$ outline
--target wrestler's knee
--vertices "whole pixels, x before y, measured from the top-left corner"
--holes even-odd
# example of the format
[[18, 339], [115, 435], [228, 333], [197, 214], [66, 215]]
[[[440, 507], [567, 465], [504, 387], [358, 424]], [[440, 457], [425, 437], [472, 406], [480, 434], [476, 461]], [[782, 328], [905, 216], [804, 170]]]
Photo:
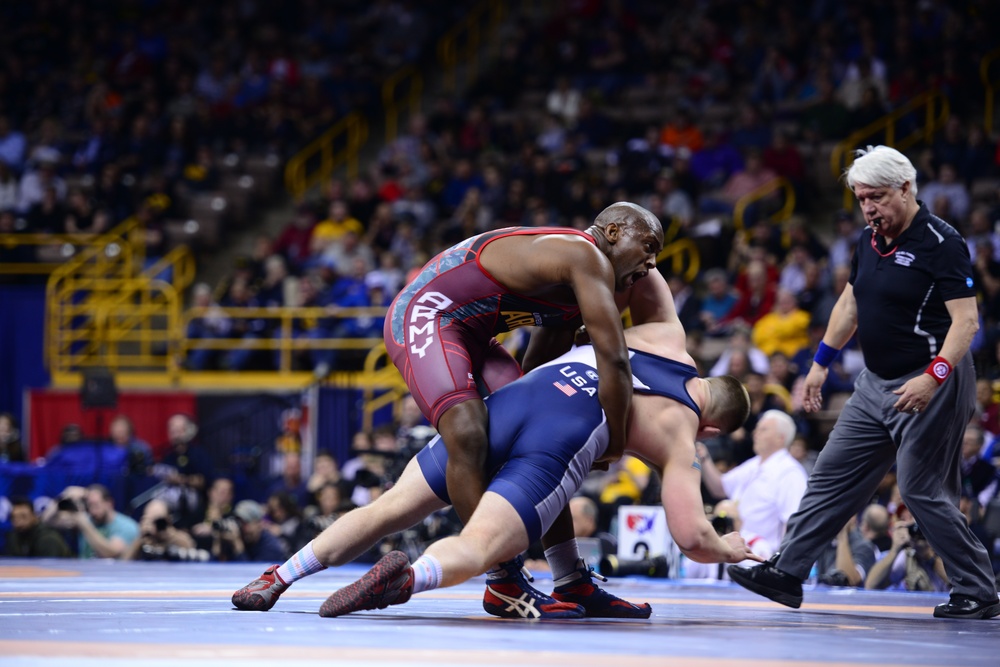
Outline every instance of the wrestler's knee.
[[453, 463], [460, 466], [473, 465], [480, 466], [485, 464], [488, 447], [488, 419], [484, 403], [479, 400], [468, 400], [453, 406], [446, 411], [439, 421], [438, 428], [449, 456], [449, 466]]

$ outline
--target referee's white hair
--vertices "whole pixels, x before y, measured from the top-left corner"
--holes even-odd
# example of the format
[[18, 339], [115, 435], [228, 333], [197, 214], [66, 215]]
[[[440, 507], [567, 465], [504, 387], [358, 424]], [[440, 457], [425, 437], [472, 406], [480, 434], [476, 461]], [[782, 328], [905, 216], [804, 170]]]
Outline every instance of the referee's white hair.
[[766, 419], [774, 419], [778, 427], [784, 438], [784, 447], [787, 449], [794, 440], [797, 432], [797, 428], [794, 419], [782, 410], [774, 409], [770, 409], [761, 414], [758, 420], [758, 424], [762, 422]]
[[869, 145], [866, 149], [860, 149], [855, 152], [855, 161], [845, 173], [846, 183], [853, 192], [856, 185], [861, 184], [876, 188], [890, 187], [899, 190], [905, 182], [910, 182], [910, 190], [915, 197], [917, 193], [916, 170], [910, 160], [896, 149], [882, 145], [873, 147]]

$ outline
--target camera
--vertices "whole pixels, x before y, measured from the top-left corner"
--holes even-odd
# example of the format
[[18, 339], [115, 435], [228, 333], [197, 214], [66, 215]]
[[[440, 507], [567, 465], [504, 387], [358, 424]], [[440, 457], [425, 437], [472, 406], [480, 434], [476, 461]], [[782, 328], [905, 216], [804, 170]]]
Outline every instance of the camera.
[[169, 527], [169, 523], [167, 519], [163, 517], [159, 517], [154, 520], [154, 528], [157, 533], [165, 531]]
[[57, 508], [59, 511], [74, 512], [78, 512], [83, 511], [83, 508], [77, 500], [70, 498], [60, 498], [57, 503]]
[[210, 554], [204, 549], [178, 547], [174, 545], [162, 546], [147, 544], [142, 545], [140, 556], [142, 560], [149, 561], [192, 562], [207, 562], [210, 558]]
[[723, 515], [712, 517], [711, 523], [714, 530], [720, 537], [730, 533], [735, 530], [733, 518]]
[[601, 559], [599, 568], [602, 575], [614, 577], [638, 575], [656, 578], [666, 578], [670, 575], [668, 562], [665, 555], [658, 556], [636, 560], [623, 560], [612, 554]]
[[229, 532], [236, 532], [239, 528], [239, 521], [234, 517], [224, 517], [224, 518], [216, 520], [212, 522], [212, 530], [216, 532], [220, 532], [224, 533]]
[[908, 527], [908, 533], [911, 541], [922, 540], [926, 539], [918, 526], [915, 522]]

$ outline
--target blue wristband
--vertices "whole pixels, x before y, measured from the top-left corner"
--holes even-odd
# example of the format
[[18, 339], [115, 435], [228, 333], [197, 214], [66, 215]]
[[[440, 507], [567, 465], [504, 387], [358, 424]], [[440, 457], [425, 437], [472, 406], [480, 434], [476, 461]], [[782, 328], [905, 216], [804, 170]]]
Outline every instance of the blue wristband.
[[825, 344], [823, 341], [821, 341], [814, 357], [814, 362], [825, 368], [829, 366], [836, 358], [840, 354], [840, 349], [834, 348]]

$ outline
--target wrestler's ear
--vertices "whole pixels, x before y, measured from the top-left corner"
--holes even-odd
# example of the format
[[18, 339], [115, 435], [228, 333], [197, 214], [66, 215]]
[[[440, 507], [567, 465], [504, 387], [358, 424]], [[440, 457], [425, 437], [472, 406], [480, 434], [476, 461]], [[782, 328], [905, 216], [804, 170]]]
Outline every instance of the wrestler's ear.
[[613, 245], [619, 240], [622, 232], [621, 226], [616, 222], [608, 222], [604, 228], [604, 234], [607, 241]]
[[721, 429], [717, 427], [713, 426], [704, 426], [697, 432], [696, 438], [699, 440], [711, 438], [721, 435]]

